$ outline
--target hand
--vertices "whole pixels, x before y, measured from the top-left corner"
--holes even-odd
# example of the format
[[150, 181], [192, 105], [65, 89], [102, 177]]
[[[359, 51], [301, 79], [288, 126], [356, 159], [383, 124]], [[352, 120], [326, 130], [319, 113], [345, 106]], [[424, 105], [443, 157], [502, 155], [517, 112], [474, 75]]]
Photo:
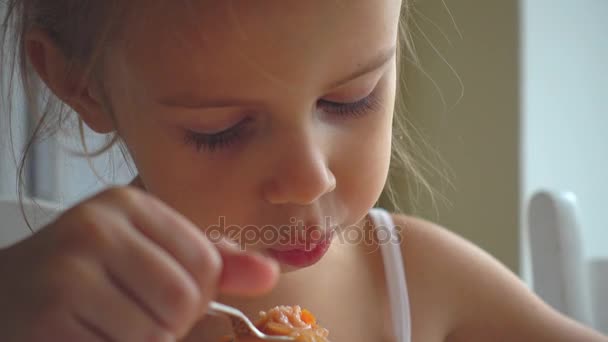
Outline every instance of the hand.
[[279, 267], [273, 262], [260, 256], [243, 252], [226, 241], [213, 245], [198, 228], [180, 214], [152, 196], [134, 188], [126, 187], [110, 189], [70, 209], [51, 224], [29, 238], [0, 252], [0, 329], [3, 342], [54, 341], [172, 341], [185, 336], [194, 324], [205, 315], [208, 303], [218, 291], [233, 295], [256, 295], [270, 290], [276, 281]]

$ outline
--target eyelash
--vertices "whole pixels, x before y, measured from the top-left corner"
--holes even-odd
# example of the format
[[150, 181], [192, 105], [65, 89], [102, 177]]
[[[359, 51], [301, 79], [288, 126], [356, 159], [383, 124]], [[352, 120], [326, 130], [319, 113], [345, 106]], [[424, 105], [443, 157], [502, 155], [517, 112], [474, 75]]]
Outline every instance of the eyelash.
[[187, 145], [194, 145], [198, 151], [205, 150], [211, 152], [213, 152], [219, 149], [227, 148], [238, 142], [243, 138], [244, 132], [243, 126], [250, 120], [246, 119], [238, 124], [221, 132], [212, 134], [204, 134], [191, 131], [186, 131], [185, 141]]
[[375, 91], [373, 93], [362, 99], [358, 101], [350, 103], [342, 103], [323, 100], [319, 100], [318, 104], [323, 107], [332, 114], [336, 114], [342, 117], [358, 117], [373, 111], [377, 110], [380, 103], [379, 99], [377, 97]]
[[[251, 119], [246, 119], [236, 125], [221, 132], [212, 134], [204, 134], [191, 131], [187, 131], [185, 141], [188, 145], [194, 145], [198, 151], [204, 150], [210, 152], [214, 152], [218, 150], [230, 147], [239, 142], [244, 137], [246, 129], [243, 128]], [[374, 91], [372, 94], [358, 101], [350, 103], [342, 103], [323, 100], [318, 100], [318, 105], [325, 108], [330, 114], [334, 114], [344, 118], [352, 117], [355, 118], [376, 110], [379, 106], [380, 102]]]

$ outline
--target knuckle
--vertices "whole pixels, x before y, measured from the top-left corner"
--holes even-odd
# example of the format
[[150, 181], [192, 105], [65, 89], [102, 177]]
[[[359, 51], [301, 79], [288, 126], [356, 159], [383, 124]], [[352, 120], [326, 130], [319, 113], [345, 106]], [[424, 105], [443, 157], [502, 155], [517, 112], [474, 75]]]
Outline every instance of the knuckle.
[[199, 254], [199, 258], [196, 265], [200, 265], [195, 269], [199, 270], [199, 282], [201, 286], [206, 287], [210, 286], [210, 284], [215, 284], [219, 280], [223, 266], [222, 259], [218, 252], [211, 247], [207, 248], [205, 246], [201, 246], [201, 250]]
[[152, 323], [148, 322], [136, 321], [130, 323], [128, 326], [128, 330], [122, 331], [122, 340], [127, 341], [135, 341], [158, 342], [176, 342], [175, 334], [161, 324]]
[[145, 337], [141, 340], [143, 341], [156, 342], [175, 342], [176, 340], [174, 335], [165, 329], [159, 328], [154, 328], [151, 332], [147, 333]]
[[165, 285], [164, 293], [165, 301], [170, 307], [170, 311], [175, 313], [173, 316], [174, 324], [171, 322], [168, 323], [172, 326], [181, 325], [183, 321], [188, 321], [197, 314], [197, 309], [199, 305], [201, 297], [200, 292], [195, 287], [191, 286], [185, 281], [180, 282], [178, 281], [173, 281]]
[[89, 284], [94, 281], [95, 271], [90, 263], [81, 258], [71, 255], [66, 255], [56, 258], [50, 263], [48, 273], [50, 297], [50, 306], [61, 306], [71, 302], [77, 295], [78, 291], [74, 291], [74, 286], [80, 286], [83, 284]]
[[173, 331], [177, 331], [186, 322], [188, 322], [195, 318], [198, 313], [197, 311], [200, 306], [200, 300], [201, 296], [199, 291], [187, 281], [180, 281], [174, 280], [166, 283], [161, 290], [162, 291], [163, 301], [171, 314], [166, 317], [166, 323]]
[[188, 268], [198, 290], [203, 298], [209, 297], [212, 293], [221, 276], [223, 265], [222, 257], [215, 247], [208, 241], [201, 240], [200, 243], [198, 241], [189, 246], [185, 255], [187, 255], [187, 261], [185, 261], [189, 266]]
[[60, 239], [63, 251], [78, 250], [91, 250], [98, 251], [111, 249], [116, 243], [117, 238], [115, 224], [105, 217], [98, 204], [94, 203], [85, 203], [78, 207], [72, 214], [69, 222]]
[[115, 228], [114, 230], [111, 225], [104, 225], [99, 223], [89, 222], [81, 225], [73, 229], [74, 230], [73, 234], [65, 239], [69, 249], [86, 253], [98, 253], [112, 250], [116, 244]]
[[96, 223], [91, 222], [85, 226], [80, 229], [81, 241], [83, 241], [83, 247], [93, 250], [98, 251], [103, 251], [112, 250], [116, 243], [116, 235], [115, 233], [116, 229], [113, 229], [112, 225], [107, 224], [107, 225]]
[[61, 257], [59, 262], [60, 266], [64, 271], [66, 275], [61, 278], [66, 281], [78, 283], [83, 284], [83, 283], [87, 284], [95, 275], [95, 271], [90, 262], [82, 258], [75, 256], [66, 256], [62, 258]]
[[137, 207], [141, 205], [142, 201], [145, 201], [146, 197], [144, 193], [140, 190], [132, 187], [128, 187], [116, 187], [106, 190], [106, 194], [110, 200], [117, 201], [128, 208]]

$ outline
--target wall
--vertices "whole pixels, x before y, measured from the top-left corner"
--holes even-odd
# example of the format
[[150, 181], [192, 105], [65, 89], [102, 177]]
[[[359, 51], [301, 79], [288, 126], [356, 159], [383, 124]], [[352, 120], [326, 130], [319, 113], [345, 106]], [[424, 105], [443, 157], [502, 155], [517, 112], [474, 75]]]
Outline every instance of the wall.
[[[518, 5], [516, 1], [465, 0], [445, 2], [441, 0], [416, 0], [414, 16], [418, 26], [413, 29], [415, 45], [421, 61], [421, 71], [408, 62], [405, 75], [408, 86], [409, 118], [446, 162], [434, 164], [442, 173], [445, 169], [450, 176], [451, 185], [435, 173], [430, 178], [439, 191], [439, 200], [435, 208], [427, 197], [419, 202], [417, 214], [437, 222], [472, 241], [496, 257], [515, 272], [519, 271], [519, 112]], [[428, 152], [425, 157], [433, 159], [433, 152]]]
[[608, 191], [608, 84], [608, 2], [599, 0], [563, 1], [527, 0], [522, 5], [523, 54], [522, 112], [524, 120], [522, 180], [522, 196], [527, 200], [538, 188], [573, 191], [579, 200], [585, 252], [588, 257], [608, 256], [608, 217], [606, 213], [606, 195]]

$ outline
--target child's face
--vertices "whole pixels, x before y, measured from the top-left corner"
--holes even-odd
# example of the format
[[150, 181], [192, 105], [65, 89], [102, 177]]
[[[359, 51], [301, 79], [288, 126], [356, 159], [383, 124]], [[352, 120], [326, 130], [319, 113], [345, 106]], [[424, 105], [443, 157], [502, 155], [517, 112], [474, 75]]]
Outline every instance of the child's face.
[[[113, 49], [106, 58], [104, 80], [107, 98], [112, 107], [117, 129], [129, 147], [146, 188], [203, 227], [220, 223], [218, 216], [223, 216], [225, 225], [248, 226], [287, 225], [296, 220], [309, 225], [320, 225], [321, 232], [327, 232], [325, 217], [331, 217], [331, 224], [346, 226], [358, 223], [378, 199], [387, 178], [391, 145], [391, 128], [395, 95], [396, 71], [395, 49], [401, 0], [297, 1], [273, 0], [257, 1], [193, 1], [190, 8], [172, 1], [137, 13], [125, 33], [127, 41]], [[278, 241], [265, 232], [267, 238], [249, 236], [254, 249], [277, 248]], [[209, 137], [220, 132], [227, 132], [220, 137]]]

